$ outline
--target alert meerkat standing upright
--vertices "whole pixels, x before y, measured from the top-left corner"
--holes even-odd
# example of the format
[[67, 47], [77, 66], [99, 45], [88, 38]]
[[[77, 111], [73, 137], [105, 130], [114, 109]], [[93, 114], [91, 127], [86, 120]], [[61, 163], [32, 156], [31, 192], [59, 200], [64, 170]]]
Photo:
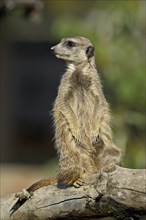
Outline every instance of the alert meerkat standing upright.
[[[62, 78], [59, 88], [57, 97], [54, 105], [53, 112], [55, 131], [55, 136], [56, 148], [59, 155], [59, 170], [57, 176], [49, 179], [39, 181], [31, 186], [26, 190], [29, 194], [46, 185], [63, 182], [69, 185], [80, 186], [84, 180], [84, 178], [101, 171], [113, 165], [120, 164], [121, 160], [121, 151], [117, 148], [113, 142], [112, 134], [110, 124], [110, 118], [109, 107], [103, 93], [98, 72], [97, 71], [95, 63], [94, 50], [92, 43], [86, 38], [80, 37], [63, 38], [60, 43], [55, 46], [51, 47], [52, 52], [56, 55], [57, 58], [65, 60], [67, 63], [67, 69]], [[14, 211], [15, 207], [12, 208]]]
[[53, 110], [55, 129], [55, 135], [56, 145], [59, 155], [59, 164], [58, 181], [76, 185], [80, 184], [83, 177], [93, 173], [97, 173], [110, 166], [121, 162], [121, 152], [115, 145], [113, 142], [110, 124], [110, 116], [108, 104], [104, 96], [95, 63], [94, 50], [92, 43], [87, 39], [83, 37], [64, 38], [59, 44], [51, 48], [51, 49], [57, 58], [67, 61], [67, 69], [62, 78], [58, 93]]

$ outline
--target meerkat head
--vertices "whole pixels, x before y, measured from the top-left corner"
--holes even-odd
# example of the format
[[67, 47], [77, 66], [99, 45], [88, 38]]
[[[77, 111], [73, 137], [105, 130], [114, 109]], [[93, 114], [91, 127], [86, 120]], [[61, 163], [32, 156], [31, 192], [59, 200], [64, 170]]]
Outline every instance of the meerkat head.
[[51, 46], [51, 51], [55, 54], [57, 58], [62, 59], [70, 63], [72, 63], [76, 64], [85, 62], [91, 60], [94, 55], [94, 49], [92, 44], [87, 38], [81, 37], [73, 37], [69, 38], [66, 38], [62, 39], [60, 43], [52, 47]]

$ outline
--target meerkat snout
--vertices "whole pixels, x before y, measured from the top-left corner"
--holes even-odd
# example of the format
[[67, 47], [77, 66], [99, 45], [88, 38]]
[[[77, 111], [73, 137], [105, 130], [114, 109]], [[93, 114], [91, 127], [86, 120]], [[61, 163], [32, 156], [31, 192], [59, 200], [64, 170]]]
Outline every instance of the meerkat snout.
[[53, 46], [49, 49], [52, 51], [54, 51], [54, 46]]
[[58, 46], [56, 44], [54, 47], [53, 45], [50, 49], [51, 51], [57, 58], [62, 59], [62, 58], [60, 51], [59, 53], [56, 47]]
[[54, 53], [54, 49], [55, 49], [53, 45], [50, 49], [52, 53]]

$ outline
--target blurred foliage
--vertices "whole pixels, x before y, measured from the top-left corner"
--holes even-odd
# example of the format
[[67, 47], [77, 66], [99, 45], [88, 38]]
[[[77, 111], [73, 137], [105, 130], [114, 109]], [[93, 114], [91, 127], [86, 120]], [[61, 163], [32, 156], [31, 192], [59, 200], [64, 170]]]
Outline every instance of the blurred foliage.
[[129, 0], [125, 1], [119, 0], [66, 0], [43, 0], [44, 6], [42, 9], [41, 15], [35, 24], [32, 24], [30, 20], [26, 20], [26, 16], [20, 19], [23, 13], [22, 8], [19, 6], [17, 10], [13, 10], [9, 18], [14, 23], [19, 24], [22, 35], [26, 37], [32, 32], [35, 34], [34, 40], [39, 39], [46, 39], [42, 37], [47, 35], [47, 39], [55, 41], [60, 41], [60, 39], [67, 36], [80, 35], [87, 37], [92, 41], [95, 47], [97, 68], [102, 79], [105, 94], [107, 99], [111, 105], [113, 120], [114, 135], [116, 140], [117, 145], [121, 146], [125, 152], [125, 162], [126, 166], [136, 168], [144, 168], [146, 160], [145, 155], [145, 109], [146, 105], [145, 88], [145, 81], [146, 83], [145, 73], [145, 1], [141, 0]]

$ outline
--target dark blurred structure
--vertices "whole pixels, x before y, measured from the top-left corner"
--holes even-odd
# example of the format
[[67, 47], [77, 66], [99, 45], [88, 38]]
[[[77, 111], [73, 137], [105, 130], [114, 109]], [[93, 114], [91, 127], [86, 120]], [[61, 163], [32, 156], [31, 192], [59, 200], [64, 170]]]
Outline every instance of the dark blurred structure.
[[[1, 89], [2, 100], [1, 104], [2, 114], [1, 152], [1, 162], [6, 163], [43, 163], [56, 155], [55, 152], [53, 138], [54, 134], [53, 123], [51, 112], [53, 106], [53, 102], [56, 96], [58, 86], [60, 79], [60, 71], [63, 67], [64, 64], [53, 56], [50, 51], [50, 47], [56, 43], [48, 39], [48, 41], [40, 38], [32, 40], [35, 37], [33, 32], [35, 29], [36, 35], [39, 31], [37, 25], [35, 28], [35, 22], [38, 22], [41, 15], [41, 10], [43, 5], [42, 1], [13, 1], [1, 1], [0, 4], [1, 30], [1, 77], [2, 91]], [[15, 28], [15, 22], [9, 20], [9, 17], [13, 11], [22, 10], [21, 22]], [[33, 30], [28, 33], [27, 37], [21, 35], [21, 26], [24, 18], [25, 28], [30, 25]]]
[[[33, 163], [44, 162], [54, 155], [53, 129], [53, 122], [51, 114], [53, 103], [55, 98], [60, 77], [59, 73], [63, 66], [61, 62], [56, 63], [56, 59], [50, 52], [50, 47], [55, 43], [43, 42], [14, 42], [7, 45], [9, 54], [7, 58], [7, 63], [5, 79], [6, 87], [3, 92], [4, 97], [8, 96], [4, 108], [7, 109], [7, 116], [9, 118], [8, 127], [5, 133], [10, 132], [6, 145], [2, 152], [2, 162], [10, 162]], [[6, 147], [8, 154], [5, 153]]]

